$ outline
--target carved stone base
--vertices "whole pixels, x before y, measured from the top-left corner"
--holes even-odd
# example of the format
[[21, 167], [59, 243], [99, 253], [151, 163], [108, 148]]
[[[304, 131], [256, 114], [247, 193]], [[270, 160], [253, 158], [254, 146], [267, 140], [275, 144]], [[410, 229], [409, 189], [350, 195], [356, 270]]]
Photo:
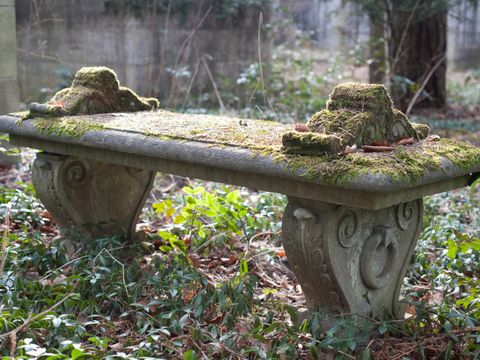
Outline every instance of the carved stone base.
[[376, 211], [358, 209], [294, 198], [289, 198], [283, 221], [283, 241], [286, 254], [306, 297], [307, 305], [311, 310], [321, 308], [334, 313], [362, 314], [369, 316], [381, 317], [388, 313], [398, 318], [402, 317], [405, 309], [399, 301], [399, 292], [422, 226], [423, 209], [422, 200], [415, 201]]
[[53, 217], [64, 235], [73, 231], [82, 234], [88, 234], [94, 237], [121, 235], [130, 238], [134, 235], [135, 227], [140, 213], [153, 183], [155, 172], [105, 163], [97, 161], [55, 154], [39, 153], [33, 165], [32, 174], [32, 181], [40, 199]]

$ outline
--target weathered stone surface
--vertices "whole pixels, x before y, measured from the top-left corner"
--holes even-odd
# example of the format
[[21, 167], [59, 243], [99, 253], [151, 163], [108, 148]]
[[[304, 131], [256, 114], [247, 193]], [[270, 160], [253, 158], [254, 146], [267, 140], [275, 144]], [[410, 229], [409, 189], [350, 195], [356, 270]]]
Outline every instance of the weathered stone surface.
[[421, 229], [423, 212], [422, 201], [418, 200], [375, 211], [369, 211], [300, 199], [290, 198], [283, 219], [283, 242], [289, 262], [301, 285], [310, 309], [322, 308], [335, 313], [349, 313], [380, 317], [386, 314], [402, 317], [404, 310], [399, 301], [399, 292]]
[[88, 234], [94, 237], [117, 235], [122, 235], [129, 239], [133, 237], [138, 217], [152, 186], [155, 172], [132, 167], [120, 166], [97, 161], [61, 155], [39, 153], [33, 165], [32, 174], [32, 181], [40, 199], [52, 215], [66, 237], [71, 233], [82, 234]]

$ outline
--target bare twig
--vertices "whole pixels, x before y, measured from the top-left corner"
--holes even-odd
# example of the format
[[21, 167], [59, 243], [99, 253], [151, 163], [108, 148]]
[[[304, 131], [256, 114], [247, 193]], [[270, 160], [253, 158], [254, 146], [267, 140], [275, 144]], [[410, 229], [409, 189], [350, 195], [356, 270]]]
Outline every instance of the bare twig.
[[405, 113], [408, 116], [410, 113], [418, 98], [430, 79], [433, 75], [439, 66], [444, 62], [446, 58], [446, 54], [443, 54], [430, 70], [425, 77], [420, 87], [416, 92], [410, 101]]
[[130, 296], [127, 286], [126, 282], [125, 271], [125, 265], [118, 260], [117, 258], [112, 255], [108, 249], [104, 248], [103, 248], [95, 258], [94, 258], [92, 262], [95, 262], [98, 257], [103, 253], [101, 252], [106, 252], [112, 259], [122, 267], [122, 279], [125, 291], [128, 297]]
[[10, 335], [10, 356], [13, 360], [15, 358], [15, 354], [17, 349], [17, 334], [18, 333], [14, 332]]
[[3, 221], [4, 231], [2, 237], [1, 245], [0, 250], [0, 278], [3, 277], [4, 268], [6, 260], [6, 250], [8, 243], [10, 235], [10, 208], [8, 204], [5, 210], [5, 212], [4, 223]]
[[[55, 274], [55, 272], [60, 270], [66, 267], [71, 264], [83, 259], [96, 256], [94, 257], [96, 258], [99, 254], [94, 253], [96, 254], [90, 254], [75, 258], [69, 261], [55, 269], [54, 270], [50, 270], [45, 276], [40, 279], [40, 281], [43, 281]], [[110, 252], [126, 249], [133, 247], [133, 245], [128, 245], [126, 246], [121, 246], [110, 249]]]
[[[211, 5], [197, 24], [191, 31], [180, 47], [175, 61], [174, 70], [176, 72], [180, 66], [179, 65], [181, 58], [186, 58], [187, 49], [188, 49], [194, 36], [203, 24], [206, 19], [213, 9]], [[167, 103], [171, 105], [173, 97], [174, 98], [177, 86], [177, 82], [176, 77], [172, 83], [169, 97]], [[185, 60], [181, 62], [183, 63]]]
[[220, 107], [220, 112], [223, 113], [225, 112], [225, 107], [220, 94], [212, 73], [207, 62], [206, 61], [204, 55], [203, 57], [202, 55], [201, 60], [204, 65], [205, 69], [212, 84], [213, 88], [215, 94]]
[[264, 75], [263, 70], [262, 54], [261, 47], [261, 32], [263, 24], [263, 13], [261, 12], [259, 16], [258, 30], [257, 37], [257, 49], [258, 53], [259, 65], [260, 76], [262, 87], [264, 99], [265, 103], [268, 104], [269, 107], [274, 114], [276, 114], [265, 87]]
[[187, 92], [185, 96], [184, 101], [182, 105], [183, 110], [184, 109], [187, 103], [192, 87], [197, 75], [200, 68], [201, 60], [198, 60], [190, 82], [188, 87]]
[[17, 47], [17, 52], [21, 53], [27, 56], [30, 56], [54, 62], [59, 64], [63, 64], [64, 63], [61, 59], [56, 57], [50, 56], [43, 54], [39, 54], [32, 52], [27, 52], [26, 50]]

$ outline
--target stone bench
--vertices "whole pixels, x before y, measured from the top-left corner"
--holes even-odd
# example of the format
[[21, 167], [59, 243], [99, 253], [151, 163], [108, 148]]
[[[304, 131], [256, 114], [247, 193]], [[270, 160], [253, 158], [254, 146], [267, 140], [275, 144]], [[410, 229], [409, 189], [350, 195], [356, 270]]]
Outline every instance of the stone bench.
[[20, 115], [0, 116], [0, 132], [9, 133], [11, 144], [40, 150], [33, 165], [32, 178], [39, 197], [63, 231], [73, 228], [86, 232], [84, 224], [104, 224], [100, 227], [87, 230], [94, 236], [121, 234], [132, 237], [139, 216], [157, 171], [253, 188], [288, 195], [288, 202], [283, 221], [283, 241], [288, 260], [304, 291], [309, 309], [324, 307], [327, 311], [382, 316], [387, 312], [401, 318], [404, 311], [399, 301], [400, 289], [422, 226], [422, 197], [470, 185], [480, 170], [480, 150], [472, 146], [444, 139], [437, 141], [424, 140], [409, 146], [398, 146], [389, 153], [366, 153], [361, 151], [339, 157], [287, 154], [282, 150], [282, 134], [292, 130], [292, 125], [217, 116], [178, 114], [161, 110], [133, 113], [115, 113], [21, 120]]

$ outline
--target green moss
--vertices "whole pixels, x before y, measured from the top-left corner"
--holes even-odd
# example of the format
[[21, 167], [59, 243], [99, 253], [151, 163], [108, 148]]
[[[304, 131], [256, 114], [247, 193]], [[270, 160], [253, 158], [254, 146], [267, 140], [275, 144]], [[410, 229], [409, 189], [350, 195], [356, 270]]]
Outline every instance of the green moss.
[[27, 109], [27, 111], [23, 111], [11, 113], [7, 114], [11, 116], [17, 117], [21, 120], [24, 120], [29, 118], [30, 117], [30, 113]]
[[336, 154], [340, 153], [343, 149], [342, 139], [335, 135], [319, 134], [311, 132], [297, 132], [286, 132], [282, 137], [282, 144], [287, 153], [295, 153], [305, 155], [311, 155]]
[[299, 173], [309, 179], [321, 178], [326, 184], [337, 185], [345, 184], [359, 176], [371, 174], [380, 174], [390, 177], [393, 182], [404, 181], [414, 184], [430, 170], [442, 169], [445, 160], [451, 162], [455, 167], [468, 170], [480, 165], [480, 148], [468, 144], [442, 138], [439, 142], [421, 142], [411, 146], [396, 146], [394, 151], [390, 153], [372, 153], [356, 152], [340, 158], [332, 156], [309, 156], [281, 154], [277, 153], [273, 154], [276, 161], [285, 162], [289, 170], [293, 173]]
[[337, 136], [341, 138], [344, 145], [351, 145], [355, 144], [359, 147], [366, 143], [370, 143], [380, 137], [383, 137], [378, 132], [381, 126], [376, 126], [376, 119], [374, 114], [370, 112], [357, 112], [346, 109], [332, 111], [325, 109], [313, 115], [311, 119], [307, 122], [307, 126], [313, 131], [317, 133], [323, 133]]
[[112, 70], [106, 67], [84, 67], [77, 71], [71, 87], [75, 88], [80, 87], [99, 90], [106, 93], [115, 93], [119, 91], [120, 85], [116, 73]]
[[420, 139], [425, 139], [428, 135], [430, 131], [430, 127], [427, 125], [426, 124], [412, 123], [412, 127], [416, 130], [419, 135]]
[[93, 124], [87, 120], [77, 119], [66, 119], [44, 118], [36, 118], [34, 121], [34, 125], [37, 131], [42, 134], [46, 135], [63, 136], [76, 138], [81, 137], [88, 131], [102, 130], [104, 128], [99, 125]]
[[56, 93], [51, 100], [44, 104], [32, 103], [29, 107], [30, 113], [28, 117], [42, 116], [43, 117], [48, 116], [57, 117], [80, 114], [94, 114], [118, 112], [130, 112], [150, 110], [160, 107], [157, 99], [141, 97], [131, 90], [125, 87], [120, 86], [116, 75], [112, 70], [105, 67], [84, 67], [77, 72], [71, 86]]
[[361, 111], [383, 111], [392, 108], [393, 104], [387, 90], [383, 85], [377, 84], [371, 84], [351, 83], [352, 82], [341, 84], [335, 87], [327, 102], [327, 109], [332, 111], [335, 110], [347, 109]]

